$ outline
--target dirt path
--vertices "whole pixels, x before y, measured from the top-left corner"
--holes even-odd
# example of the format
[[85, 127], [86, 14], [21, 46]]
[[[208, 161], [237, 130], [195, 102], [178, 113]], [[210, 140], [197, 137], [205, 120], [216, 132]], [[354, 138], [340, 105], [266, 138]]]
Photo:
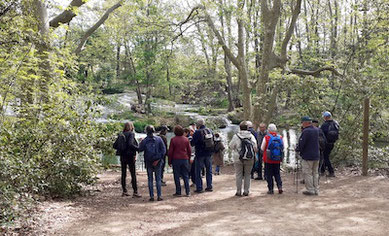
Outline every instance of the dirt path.
[[304, 187], [300, 185], [299, 195], [295, 193], [295, 186], [293, 182], [293, 174], [283, 174], [284, 190], [284, 195], [276, 194], [272, 196], [266, 194], [266, 183], [262, 181], [253, 181], [250, 197], [235, 197], [235, 179], [230, 166], [223, 170], [223, 175], [214, 177], [214, 193], [192, 194], [191, 198], [173, 198], [174, 188], [172, 175], [167, 175], [168, 186], [163, 188], [164, 202], [148, 202], [147, 185], [145, 173], [138, 173], [138, 180], [142, 199], [136, 199], [120, 196], [119, 172], [104, 172], [100, 177], [98, 187], [101, 191], [92, 196], [84, 197], [72, 201], [46, 202], [41, 206], [40, 218], [42, 227], [34, 234], [60, 235], [216, 235], [389, 235], [389, 180], [384, 177], [357, 177], [343, 175], [333, 179], [329, 179], [321, 184], [321, 195], [317, 197], [304, 196], [300, 193]]

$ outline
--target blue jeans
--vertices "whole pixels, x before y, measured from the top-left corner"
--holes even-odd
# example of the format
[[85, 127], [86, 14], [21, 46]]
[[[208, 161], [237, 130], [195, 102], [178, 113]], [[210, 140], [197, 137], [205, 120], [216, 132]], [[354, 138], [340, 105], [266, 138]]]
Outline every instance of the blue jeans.
[[196, 186], [196, 190], [198, 191], [202, 191], [203, 189], [203, 185], [201, 175], [201, 171], [204, 167], [205, 165], [206, 173], [206, 177], [207, 189], [212, 189], [212, 156], [206, 156], [200, 157], [202, 156], [196, 156], [195, 159], [195, 166]]
[[153, 173], [155, 173], [156, 186], [157, 192], [157, 196], [160, 197], [161, 197], [161, 175], [162, 161], [158, 161], [160, 162], [155, 166], [150, 165], [152, 164], [147, 165], [148, 184], [150, 197], [153, 198], [154, 198], [153, 183]]
[[180, 176], [182, 177], [184, 181], [185, 191], [188, 196], [190, 192], [189, 181], [189, 160], [174, 159], [172, 162], [173, 172], [176, 189], [176, 194], [177, 194], [181, 195], [181, 191]]

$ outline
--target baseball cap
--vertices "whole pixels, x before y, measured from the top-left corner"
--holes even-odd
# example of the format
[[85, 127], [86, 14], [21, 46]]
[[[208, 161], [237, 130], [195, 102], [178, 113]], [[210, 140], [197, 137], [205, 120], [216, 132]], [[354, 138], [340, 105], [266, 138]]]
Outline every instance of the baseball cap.
[[322, 116], [325, 117], [331, 117], [332, 116], [330, 112], [328, 111], [324, 111], [326, 112], [323, 112]]
[[308, 116], [304, 116], [301, 118], [301, 122], [312, 121], [312, 119]]

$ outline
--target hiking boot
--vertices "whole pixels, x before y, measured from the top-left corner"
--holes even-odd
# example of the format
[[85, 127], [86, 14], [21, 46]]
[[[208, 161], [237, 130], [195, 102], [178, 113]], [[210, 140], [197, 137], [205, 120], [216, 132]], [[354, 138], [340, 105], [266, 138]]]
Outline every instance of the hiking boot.
[[139, 195], [141, 194], [135, 193], [133, 194], [133, 198], [141, 198], [143, 196]]
[[308, 196], [312, 196], [316, 194], [308, 191], [303, 191], [303, 194]]
[[161, 186], [167, 186], [166, 182], [162, 181], [161, 182]]
[[280, 189], [278, 190], [279, 194], [282, 194], [284, 192], [282, 191], [284, 190]]
[[242, 196], [242, 194], [238, 192], [234, 195], [240, 197]]
[[157, 201], [162, 201], [163, 200], [160, 196], [159, 198], [158, 196]]
[[335, 177], [335, 174], [334, 173], [330, 173], [326, 176], [329, 177]]
[[174, 193], [173, 196], [176, 197], [181, 197], [183, 195], [176, 193]]
[[248, 192], [244, 192], [243, 194], [244, 196], [248, 196], [250, 194]]
[[211, 188], [206, 188], [205, 191], [208, 192], [212, 192], [214, 190]]
[[193, 192], [198, 193], [203, 193], [205, 191], [201, 190], [196, 190]]
[[148, 200], [151, 201], [151, 202], [155, 200], [154, 199], [153, 197]]
[[269, 190], [268, 192], [267, 190], [267, 194], [274, 194], [274, 191], [273, 190]]
[[123, 192], [122, 194], [123, 198], [125, 196], [129, 196], [131, 195], [126, 192]]

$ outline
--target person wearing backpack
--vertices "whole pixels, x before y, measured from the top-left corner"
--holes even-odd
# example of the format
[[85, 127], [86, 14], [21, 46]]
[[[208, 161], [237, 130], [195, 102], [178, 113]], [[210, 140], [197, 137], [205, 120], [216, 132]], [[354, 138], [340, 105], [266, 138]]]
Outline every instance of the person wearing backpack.
[[206, 171], [206, 182], [207, 186], [204, 191], [213, 192], [212, 179], [212, 154], [214, 151], [214, 136], [212, 130], [206, 127], [204, 119], [199, 119], [197, 122], [197, 128], [193, 135], [193, 138], [190, 144], [195, 147], [195, 168], [196, 188], [195, 193], [203, 193], [203, 184], [201, 176], [201, 170], [205, 165]]
[[279, 194], [283, 193], [282, 185], [282, 181], [280, 173], [280, 166], [283, 159], [283, 152], [284, 146], [282, 138], [277, 132], [277, 128], [275, 124], [269, 124], [268, 129], [268, 134], [264, 138], [261, 145], [261, 149], [263, 152], [263, 158], [265, 165], [265, 170], [266, 178], [268, 185], [268, 194], [274, 194], [274, 183], [273, 176], [276, 182]]
[[179, 125], [174, 128], [174, 132], [175, 136], [171, 139], [168, 153], [168, 158], [169, 156], [168, 162], [169, 166], [173, 166], [173, 172], [175, 185], [176, 187], [176, 192], [172, 195], [177, 197], [181, 195], [181, 191], [180, 176], [184, 181], [185, 190], [187, 198], [190, 194], [189, 179], [189, 173], [191, 153], [191, 147], [188, 138], [184, 136], [184, 129]]
[[219, 133], [216, 133], [215, 136], [215, 151], [213, 155], [213, 163], [216, 167], [215, 168], [215, 175], [220, 175], [220, 170], [224, 165], [224, 153], [225, 147], [223, 144], [221, 137]]
[[[324, 163], [324, 157], [323, 153], [326, 145], [326, 138], [324, 133], [322, 129], [319, 128], [319, 121], [315, 119], [312, 120], [312, 125], [319, 129], [319, 146], [320, 156], [319, 167], [319, 171], [321, 171], [321, 169]], [[320, 180], [320, 177], [319, 178]]]
[[231, 149], [234, 162], [234, 166], [236, 178], [236, 186], [237, 190], [235, 196], [242, 196], [242, 181], [244, 178], [243, 196], [248, 196], [249, 195], [251, 179], [251, 172], [257, 150], [257, 144], [256, 139], [252, 133], [248, 129], [248, 125], [246, 121], [242, 121], [239, 126], [241, 130], [233, 136], [229, 144], [230, 149]]
[[331, 163], [330, 158], [331, 151], [333, 150], [335, 142], [338, 140], [339, 134], [339, 127], [340, 129], [338, 122], [332, 119], [332, 115], [329, 111], [324, 111], [322, 116], [325, 121], [321, 126], [321, 130], [322, 130], [326, 138], [326, 144], [323, 152], [324, 162], [321, 169], [321, 174], [323, 175], [325, 174], [325, 170], [328, 169], [329, 175], [328, 173], [327, 177], [335, 177], [334, 170]]
[[148, 125], [146, 128], [147, 138], [143, 139], [139, 145], [139, 151], [144, 153], [144, 161], [146, 166], [148, 178], [148, 184], [150, 197], [149, 201], [154, 201], [153, 180], [153, 173], [155, 173], [155, 177], [156, 183], [158, 201], [162, 201], [161, 192], [161, 170], [164, 156], [166, 153], [166, 149], [162, 139], [158, 136], [154, 136], [153, 133], [156, 131], [152, 125]]
[[[169, 130], [169, 129], [166, 125], [162, 125], [160, 129], [159, 134], [158, 136], [161, 137], [165, 146], [166, 150], [168, 149], [168, 143], [166, 135]], [[166, 186], [166, 182], [164, 180], [164, 175], [166, 164], [167, 151], [162, 160], [162, 161], [161, 178], [161, 184], [162, 186]]]
[[260, 145], [261, 145], [264, 138], [267, 134], [268, 133], [266, 129], [266, 124], [262, 123], [259, 126], [258, 134], [257, 138], [258, 148], [258, 169], [257, 167], [258, 173], [258, 177], [254, 179], [257, 180], [261, 180], [266, 179], [266, 174], [264, 171], [264, 177], [262, 177], [263, 161], [263, 152], [261, 149]]
[[303, 130], [298, 141], [297, 150], [302, 158], [302, 166], [306, 191], [303, 191], [303, 194], [308, 195], [319, 195], [319, 177], [318, 170], [320, 157], [319, 144], [319, 129], [312, 125], [312, 120], [309, 116], [304, 116], [301, 120]]
[[122, 170], [121, 174], [122, 196], [129, 196], [126, 186], [126, 181], [127, 167], [128, 165], [131, 176], [131, 182], [133, 190], [133, 198], [139, 198], [142, 196], [138, 192], [136, 174], [136, 153], [139, 149], [138, 148], [138, 144], [135, 138], [134, 130], [134, 126], [132, 122], [126, 122], [124, 126], [123, 132], [119, 134], [117, 139], [114, 144], [114, 148], [118, 151], [116, 154], [120, 156], [121, 170]]

